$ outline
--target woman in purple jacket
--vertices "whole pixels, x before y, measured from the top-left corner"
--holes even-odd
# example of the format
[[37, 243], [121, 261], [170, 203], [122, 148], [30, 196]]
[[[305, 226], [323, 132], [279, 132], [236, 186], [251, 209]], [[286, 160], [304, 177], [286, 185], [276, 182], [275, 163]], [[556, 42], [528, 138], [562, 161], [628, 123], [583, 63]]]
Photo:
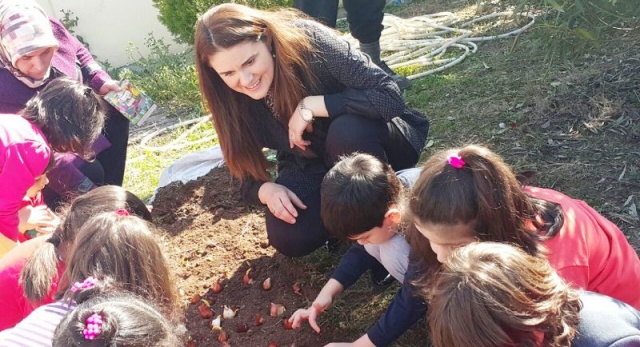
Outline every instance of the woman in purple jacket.
[[[24, 107], [28, 101], [53, 79], [62, 76], [70, 77], [87, 85], [100, 95], [119, 89], [115, 81], [97, 64], [88, 50], [73, 36], [64, 27], [58, 20], [48, 17], [40, 6], [32, 0], [1, 0], [0, 5], [0, 113], [16, 113]], [[56, 168], [49, 173], [50, 183], [44, 194], [48, 205], [56, 205], [59, 200], [90, 190], [101, 184], [110, 184], [121, 185], [124, 173], [129, 125], [128, 120], [112, 107], [107, 107], [107, 117], [101, 137], [94, 143], [93, 150], [97, 155], [95, 161], [89, 162], [74, 154], [56, 154]]]

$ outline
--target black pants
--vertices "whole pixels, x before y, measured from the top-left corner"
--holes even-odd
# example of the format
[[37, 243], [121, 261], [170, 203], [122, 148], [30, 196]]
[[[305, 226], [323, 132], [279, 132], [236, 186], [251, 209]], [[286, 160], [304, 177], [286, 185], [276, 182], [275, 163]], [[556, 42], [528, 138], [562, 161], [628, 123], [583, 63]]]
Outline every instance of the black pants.
[[104, 169], [104, 184], [109, 185], [116, 185], [121, 186], [123, 182], [127, 152], [127, 148], [129, 136], [129, 128], [130, 122], [118, 111], [112, 106], [108, 104], [107, 111], [107, 117], [103, 131], [104, 136], [109, 140], [111, 146], [97, 155], [96, 160], [99, 161]]
[[[371, 43], [379, 40], [383, 29], [382, 23], [384, 12], [385, 0], [343, 0], [343, 4], [347, 14], [347, 19], [352, 36], [362, 43]], [[338, 0], [293, 0], [294, 7], [331, 27], [335, 27], [337, 18]]]
[[[293, 190], [307, 207], [307, 210], [298, 210], [298, 216], [295, 224], [289, 224], [279, 219], [268, 211], [266, 213], [266, 226], [270, 244], [282, 254], [293, 257], [305, 256], [325, 244], [328, 237], [320, 216], [320, 185], [325, 173], [338, 161], [340, 156], [354, 152], [369, 153], [390, 164], [395, 171], [412, 167], [418, 162], [419, 155], [393, 124], [386, 124], [378, 120], [371, 120], [360, 116], [348, 115], [342, 115], [334, 120], [329, 127], [326, 142], [326, 160], [309, 169], [308, 173], [297, 171], [289, 173], [285, 172], [280, 173], [275, 182]], [[305, 183], [304, 195], [299, 194], [300, 175], [304, 175]]]

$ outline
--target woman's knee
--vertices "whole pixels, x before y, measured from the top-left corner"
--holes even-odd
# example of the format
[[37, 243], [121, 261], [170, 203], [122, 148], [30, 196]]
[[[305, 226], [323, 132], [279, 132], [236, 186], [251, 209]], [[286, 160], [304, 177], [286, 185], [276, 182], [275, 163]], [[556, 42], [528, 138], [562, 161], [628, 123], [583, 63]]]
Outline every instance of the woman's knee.
[[324, 245], [327, 239], [325, 230], [321, 223], [320, 224], [310, 225], [306, 223], [302, 224], [299, 220], [294, 224], [288, 224], [267, 212], [266, 225], [269, 242], [271, 246], [284, 255], [291, 257], [299, 257], [307, 255]]
[[351, 115], [343, 115], [333, 120], [328, 130], [326, 142], [326, 150], [329, 158], [335, 162], [340, 156], [356, 152], [368, 153], [386, 161], [384, 145], [388, 135], [388, 130], [385, 122], [378, 120], [369, 119], [361, 116]]

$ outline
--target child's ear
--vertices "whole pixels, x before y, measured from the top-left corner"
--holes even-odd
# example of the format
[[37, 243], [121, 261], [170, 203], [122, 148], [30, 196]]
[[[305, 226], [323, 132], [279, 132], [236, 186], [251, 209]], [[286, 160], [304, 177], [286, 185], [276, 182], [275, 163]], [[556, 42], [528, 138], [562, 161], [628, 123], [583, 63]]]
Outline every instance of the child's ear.
[[401, 213], [399, 209], [394, 206], [391, 206], [385, 214], [385, 220], [387, 220], [396, 224], [399, 224], [401, 220]]

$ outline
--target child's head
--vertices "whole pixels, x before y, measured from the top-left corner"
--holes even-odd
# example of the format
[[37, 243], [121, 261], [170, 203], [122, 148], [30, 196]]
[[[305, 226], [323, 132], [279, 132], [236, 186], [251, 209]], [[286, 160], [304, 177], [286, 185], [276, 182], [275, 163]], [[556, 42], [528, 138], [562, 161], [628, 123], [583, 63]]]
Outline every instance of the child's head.
[[[526, 221], [534, 219], [535, 211], [529, 199], [522, 190], [516, 176], [505, 162], [496, 154], [483, 146], [471, 145], [465, 147], [441, 151], [435, 154], [424, 163], [423, 170], [412, 192], [409, 202], [409, 210], [418, 233], [412, 228], [411, 238], [413, 247], [421, 254], [435, 252], [440, 262], [444, 261], [450, 252], [455, 248], [476, 240], [514, 243], [533, 255], [538, 252], [538, 236], [526, 227]], [[431, 250], [425, 245], [424, 238], [429, 241]], [[425, 254], [424, 258], [431, 258]]]
[[47, 175], [49, 171], [55, 167], [55, 156], [51, 153], [48, 164], [41, 175], [34, 177], [35, 181], [33, 185], [27, 190], [26, 195], [27, 197], [32, 198], [36, 197], [38, 193], [42, 191], [49, 182]]
[[[81, 303], [71, 312], [64, 317], [55, 330], [52, 345], [61, 347], [74, 346], [105, 346], [138, 347], [148, 346], [169, 347], [179, 346], [180, 342], [172, 322], [166, 318], [160, 310], [149, 302], [130, 293], [120, 292], [94, 296]], [[92, 333], [87, 330], [88, 324], [97, 324], [98, 328]]]
[[561, 279], [551, 267], [545, 257], [531, 255], [516, 247], [502, 243], [479, 242], [456, 249], [442, 266], [442, 270], [433, 286], [428, 293], [429, 306], [428, 321], [434, 347], [465, 346], [491, 347], [514, 346], [569, 346], [576, 332], [580, 303], [577, 292]]
[[377, 244], [385, 242], [393, 236], [401, 216], [399, 208], [403, 187], [392, 168], [372, 155], [356, 153], [342, 158], [324, 177], [321, 187], [321, 214], [323, 222], [328, 231], [340, 239], [356, 240], [361, 244]]
[[33, 302], [38, 302], [45, 298], [51, 289], [52, 281], [56, 274], [60, 259], [66, 263], [71, 246], [75, 240], [79, 229], [90, 217], [102, 212], [111, 212], [123, 209], [150, 222], [152, 217], [144, 202], [134, 194], [118, 186], [102, 186], [75, 198], [66, 210], [62, 212], [63, 219], [61, 223], [51, 236], [47, 242], [34, 252], [25, 265], [21, 277], [26, 297]]
[[22, 115], [41, 129], [53, 150], [60, 153], [73, 152], [83, 156], [88, 156], [91, 152], [90, 148], [92, 144], [102, 131], [105, 119], [102, 102], [98, 95], [90, 88], [72, 79], [64, 77], [59, 77], [50, 82], [35, 96], [30, 100], [22, 111]]
[[76, 239], [67, 262], [67, 266], [62, 283], [66, 284], [61, 290], [67, 289], [66, 297], [70, 295], [71, 288], [68, 284], [82, 281], [89, 277], [110, 277], [125, 290], [145, 297], [166, 307], [171, 311], [176, 307], [177, 299], [170, 269], [164, 257], [158, 242], [158, 236], [151, 224], [140, 218], [129, 214], [125, 209], [96, 214], [83, 224], [78, 231]]

